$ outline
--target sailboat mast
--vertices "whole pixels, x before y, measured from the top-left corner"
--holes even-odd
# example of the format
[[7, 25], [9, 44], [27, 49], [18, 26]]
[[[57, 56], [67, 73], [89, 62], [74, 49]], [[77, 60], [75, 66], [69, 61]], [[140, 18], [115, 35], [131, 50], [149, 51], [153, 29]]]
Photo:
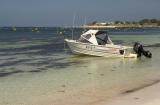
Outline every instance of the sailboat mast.
[[72, 26], [72, 39], [74, 39], [73, 33], [74, 35], [74, 30], [75, 18], [76, 17], [75, 14], [74, 14]]

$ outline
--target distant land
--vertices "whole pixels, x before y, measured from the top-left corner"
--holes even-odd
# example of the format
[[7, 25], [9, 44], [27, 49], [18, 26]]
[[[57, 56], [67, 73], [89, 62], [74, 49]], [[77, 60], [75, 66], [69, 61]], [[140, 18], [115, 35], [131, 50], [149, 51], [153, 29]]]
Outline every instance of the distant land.
[[85, 25], [81, 26], [84, 28], [157, 28], [155, 27], [160, 28], [160, 19], [143, 19], [139, 21], [120, 21], [106, 22], [100, 22], [94, 21]]
[[[115, 21], [103, 22], [95, 21], [88, 23], [84, 25], [76, 26], [55, 26], [57, 27], [53, 26], [53, 27], [58, 28], [89, 28], [87, 29], [93, 28], [91, 29], [97, 28], [95, 29], [100, 28], [160, 28], [160, 19], [143, 19], [139, 21], [117, 21], [119, 20]], [[30, 28], [32, 27], [33, 28], [32, 31], [37, 31], [37, 28], [48, 28], [46, 27], [48, 26], [22, 26], [23, 29], [24, 28], [26, 27]], [[0, 26], [0, 30], [2, 29], [6, 29], [8, 27], [8, 28], [12, 28], [13, 31], [16, 31], [16, 28], [20, 28], [21, 26]], [[50, 26], [48, 27], [49, 29], [49, 27], [52, 28], [52, 26]]]

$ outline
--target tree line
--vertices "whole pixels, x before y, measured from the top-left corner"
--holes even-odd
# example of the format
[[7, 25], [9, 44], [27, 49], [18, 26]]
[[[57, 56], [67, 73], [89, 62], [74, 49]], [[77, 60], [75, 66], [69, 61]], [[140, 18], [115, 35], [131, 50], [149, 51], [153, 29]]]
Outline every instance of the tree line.
[[[158, 19], [143, 19], [139, 21], [115, 21], [111, 23], [112, 22], [106, 22], [106, 25], [115, 24], [115, 25], [118, 24], [125, 24], [123, 25], [127, 24], [125, 25], [133, 24], [146, 25], [154, 25], [152, 24], [159, 26], [160, 26], [160, 20]], [[94, 22], [87, 24], [90, 25], [96, 25], [100, 23], [96, 21], [92, 21]]]

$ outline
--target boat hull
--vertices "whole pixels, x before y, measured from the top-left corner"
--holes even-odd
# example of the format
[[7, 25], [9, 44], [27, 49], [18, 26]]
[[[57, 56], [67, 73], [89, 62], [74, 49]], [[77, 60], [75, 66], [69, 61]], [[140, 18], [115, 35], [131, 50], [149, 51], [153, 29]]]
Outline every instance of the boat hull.
[[67, 43], [72, 52], [76, 54], [80, 54], [89, 55], [95, 56], [110, 57], [124, 57], [125, 55], [120, 53], [120, 49], [121, 50], [123, 49], [119, 46], [110, 45], [112, 46], [98, 45], [96, 45], [85, 43], [78, 42], [74, 40], [70, 40], [66, 39], [65, 40]]

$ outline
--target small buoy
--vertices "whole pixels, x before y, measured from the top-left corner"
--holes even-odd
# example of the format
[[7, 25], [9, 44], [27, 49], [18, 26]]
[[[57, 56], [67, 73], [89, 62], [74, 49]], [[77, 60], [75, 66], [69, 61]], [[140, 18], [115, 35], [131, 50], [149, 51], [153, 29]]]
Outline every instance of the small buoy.
[[35, 31], [38, 31], [38, 28], [35, 28]]
[[62, 32], [58, 33], [62, 35], [64, 33]]

